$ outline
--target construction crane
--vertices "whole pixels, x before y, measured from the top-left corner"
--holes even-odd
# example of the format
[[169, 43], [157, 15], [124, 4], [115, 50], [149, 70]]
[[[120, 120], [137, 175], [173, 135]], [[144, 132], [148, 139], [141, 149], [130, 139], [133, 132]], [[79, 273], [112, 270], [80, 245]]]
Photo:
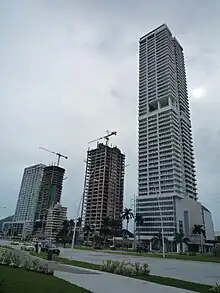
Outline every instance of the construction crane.
[[117, 135], [117, 132], [115, 131], [111, 132], [107, 131], [107, 134], [104, 136], [91, 141], [88, 143], [90, 144], [94, 142], [98, 141], [102, 139], [105, 139], [106, 141], [106, 145], [108, 145], [109, 139], [110, 136]]
[[48, 149], [42, 147], [38, 147], [41, 149], [56, 155], [57, 157], [57, 166], [59, 166], [60, 162], [60, 158], [62, 157], [66, 159], [68, 159], [68, 157], [60, 153], [48, 150]]

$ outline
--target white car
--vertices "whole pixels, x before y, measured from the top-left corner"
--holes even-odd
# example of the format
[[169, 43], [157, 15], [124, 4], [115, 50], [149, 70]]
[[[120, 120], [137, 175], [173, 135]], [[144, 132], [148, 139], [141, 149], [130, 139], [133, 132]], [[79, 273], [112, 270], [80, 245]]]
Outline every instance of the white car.
[[15, 241], [13, 241], [9, 244], [14, 245], [19, 245], [19, 242]]
[[35, 247], [34, 244], [30, 243], [23, 243], [25, 244], [21, 245], [21, 250], [28, 251], [35, 251]]

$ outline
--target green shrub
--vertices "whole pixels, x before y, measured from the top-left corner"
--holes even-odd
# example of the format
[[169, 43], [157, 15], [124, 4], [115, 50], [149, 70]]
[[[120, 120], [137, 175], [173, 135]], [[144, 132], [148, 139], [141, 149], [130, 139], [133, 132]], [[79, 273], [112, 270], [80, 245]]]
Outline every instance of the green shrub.
[[33, 271], [42, 273], [47, 274], [53, 275], [54, 271], [53, 269], [50, 269], [47, 263], [41, 264], [40, 263], [38, 259], [34, 259], [28, 256], [23, 260], [22, 261], [20, 257], [15, 251], [9, 250], [7, 248], [5, 249], [1, 249], [0, 252], [0, 264], [2, 265], [20, 268]]
[[147, 276], [151, 273], [150, 272], [148, 264], [141, 264], [137, 262], [135, 263], [127, 262], [123, 261], [121, 262], [112, 260], [108, 260], [105, 262], [103, 262], [103, 265], [101, 265], [100, 269], [104, 271], [116, 274], [128, 276]]
[[220, 246], [213, 248], [213, 256], [220, 257]]
[[188, 256], [196, 256], [196, 252], [190, 252], [189, 251]]
[[210, 289], [208, 290], [211, 292], [220, 293], [220, 283], [216, 283], [216, 285], [215, 285]]

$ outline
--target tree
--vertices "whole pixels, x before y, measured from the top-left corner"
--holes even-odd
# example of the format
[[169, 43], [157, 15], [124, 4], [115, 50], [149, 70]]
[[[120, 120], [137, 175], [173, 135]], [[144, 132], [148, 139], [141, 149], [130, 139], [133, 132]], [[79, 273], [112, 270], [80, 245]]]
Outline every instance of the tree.
[[77, 227], [81, 227], [82, 223], [82, 218], [80, 216], [77, 220]]
[[73, 219], [70, 219], [69, 222], [69, 230], [72, 232], [74, 228], [75, 224], [75, 223]]
[[[182, 230], [178, 231], [180, 232], [176, 232], [173, 239], [174, 241], [177, 245], [177, 250], [178, 250], [179, 250], [178, 248], [178, 244], [180, 244], [180, 250], [181, 252], [183, 249], [183, 243], [187, 244], [189, 241], [189, 239], [185, 237], [185, 236]], [[180, 251], [177, 251], [178, 252]]]
[[62, 224], [62, 228], [61, 229], [58, 233], [57, 238], [62, 238], [63, 244], [65, 249], [66, 244], [68, 241], [70, 237], [69, 235], [70, 231], [70, 222], [68, 220], [64, 220]]
[[105, 247], [108, 236], [111, 234], [112, 230], [112, 220], [108, 217], [107, 217], [103, 219], [103, 224], [100, 230], [100, 235], [103, 235], [104, 239], [104, 241], [103, 246]]
[[[139, 227], [143, 225], [144, 223], [143, 217], [139, 214], [136, 214], [135, 221], [137, 226]], [[140, 228], [138, 231], [138, 241], [140, 245]]]
[[130, 219], [134, 218], [134, 215], [131, 208], [127, 208], [125, 207], [123, 212], [122, 215], [122, 219], [125, 220], [126, 220], [126, 234], [128, 235], [125, 235], [126, 237], [127, 238], [123, 237], [123, 242], [122, 247], [124, 247], [124, 239], [127, 239], [128, 238], [129, 230], [128, 232], [128, 227]]
[[202, 252], [203, 254], [203, 237], [206, 238], [205, 231], [203, 228], [203, 225], [197, 224], [195, 224], [192, 232], [194, 234], [199, 234], [200, 236], [201, 254]]
[[91, 230], [92, 230], [90, 226], [89, 225], [85, 225], [83, 228], [83, 231], [86, 238], [86, 241], [87, 243], [90, 235]]
[[130, 219], [134, 218], [134, 215], [131, 208], [127, 208], [125, 207], [123, 212], [122, 215], [122, 219], [125, 220], [126, 220], [126, 229], [128, 233], [128, 226]]
[[162, 236], [162, 231], [160, 230], [159, 229], [158, 233], [156, 233], [154, 237], [151, 239], [152, 245], [156, 245], [159, 246], [160, 251], [162, 247], [163, 250], [163, 237], [164, 239], [164, 244], [167, 244], [168, 243], [168, 239], [163, 235]]
[[111, 219], [111, 229], [113, 237], [116, 237], [119, 233], [120, 231], [121, 233], [122, 224], [121, 219]]

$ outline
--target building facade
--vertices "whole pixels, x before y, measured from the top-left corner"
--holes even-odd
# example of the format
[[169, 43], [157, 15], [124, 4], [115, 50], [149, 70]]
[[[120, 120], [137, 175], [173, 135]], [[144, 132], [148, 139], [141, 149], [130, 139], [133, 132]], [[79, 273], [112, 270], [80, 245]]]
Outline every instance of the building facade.
[[61, 230], [63, 221], [67, 219], [67, 207], [64, 207], [59, 204], [55, 204], [54, 206], [48, 209], [48, 211], [45, 229], [45, 238], [50, 240], [50, 242], [56, 240], [56, 237], [60, 230]]
[[87, 156], [87, 164], [85, 178], [84, 192], [82, 208], [82, 217], [84, 225], [94, 225], [96, 231], [99, 231], [103, 224], [103, 219], [107, 217], [119, 220], [123, 210], [124, 179], [125, 157], [117, 147], [111, 147], [98, 142], [97, 148], [88, 151]]
[[211, 213], [209, 209], [207, 209], [203, 204], [202, 206], [202, 210], [203, 226], [205, 231], [206, 239], [209, 240], [214, 240], [215, 238], [214, 227]]
[[36, 164], [38, 165], [31, 166], [24, 169], [24, 171], [17, 203], [13, 220], [13, 225], [14, 229], [19, 226], [19, 228], [17, 232], [21, 233], [24, 229], [24, 233], [28, 234], [32, 231], [37, 208], [37, 205], [39, 197], [39, 193], [45, 165], [41, 164]]
[[41, 186], [39, 196], [37, 207], [36, 216], [36, 220], [39, 221], [46, 220], [47, 212], [48, 214], [48, 209], [54, 206], [55, 204], [60, 203], [63, 184], [64, 175], [66, 170], [62, 168], [57, 166], [51, 165], [53, 166], [48, 166], [44, 168]]
[[163, 225], [164, 234], [169, 240], [173, 239], [174, 233], [184, 228], [184, 211], [179, 216], [177, 212], [186, 197], [189, 204], [197, 201], [197, 196], [195, 170], [190, 117], [189, 102], [187, 90], [185, 65], [184, 60], [183, 49], [175, 37], [173, 37], [171, 32], [167, 26], [164, 24], [146, 35], [140, 38], [139, 47], [139, 136], [138, 144], [139, 146], [138, 153], [138, 184], [137, 213], [143, 216], [145, 224], [141, 227], [137, 227], [142, 239], [150, 239], [161, 231]]

